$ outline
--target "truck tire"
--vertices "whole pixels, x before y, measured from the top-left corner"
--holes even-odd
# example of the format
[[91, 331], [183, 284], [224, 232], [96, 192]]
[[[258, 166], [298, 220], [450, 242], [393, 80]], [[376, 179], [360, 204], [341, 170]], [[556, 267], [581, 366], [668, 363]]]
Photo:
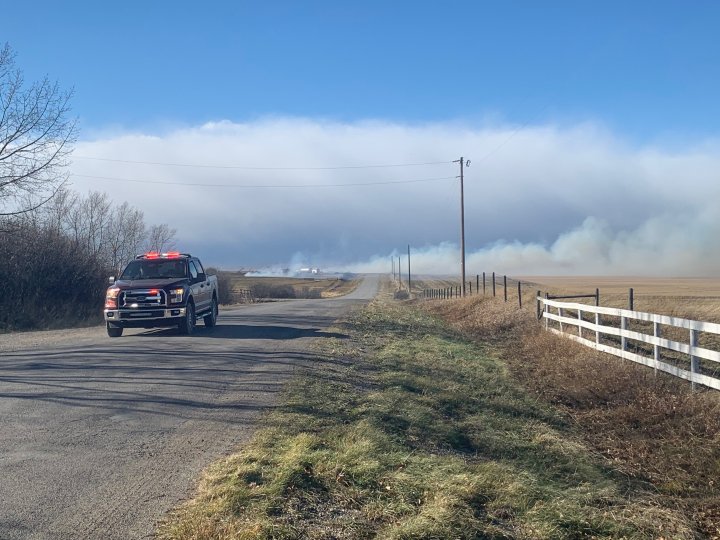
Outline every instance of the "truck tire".
[[217, 321], [218, 311], [218, 306], [217, 301], [215, 297], [213, 297], [211, 305], [211, 311], [209, 315], [204, 316], [204, 325], [209, 328], [215, 327]]
[[108, 336], [112, 338], [121, 337], [123, 333], [123, 327], [113, 326], [109, 323], [107, 323], [107, 332]]
[[194, 331], [196, 320], [194, 303], [191, 301], [189, 301], [186, 308], [186, 315], [179, 324], [179, 330], [181, 334], [186, 335], [191, 335]]

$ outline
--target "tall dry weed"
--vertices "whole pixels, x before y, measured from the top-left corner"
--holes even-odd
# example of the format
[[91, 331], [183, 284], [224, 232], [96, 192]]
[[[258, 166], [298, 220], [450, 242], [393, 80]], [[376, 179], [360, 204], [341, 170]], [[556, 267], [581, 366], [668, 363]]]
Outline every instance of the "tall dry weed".
[[601, 353], [545, 331], [532, 312], [492, 299], [471, 298], [452, 301], [426, 303], [426, 309], [440, 316], [469, 338], [495, 347], [516, 378], [530, 391], [561, 408], [573, 420], [579, 431], [614, 467], [631, 478], [652, 484], [667, 506], [684, 508], [694, 519], [702, 537], [720, 538], [720, 397], [717, 392], [692, 392], [688, 383], [642, 366]]

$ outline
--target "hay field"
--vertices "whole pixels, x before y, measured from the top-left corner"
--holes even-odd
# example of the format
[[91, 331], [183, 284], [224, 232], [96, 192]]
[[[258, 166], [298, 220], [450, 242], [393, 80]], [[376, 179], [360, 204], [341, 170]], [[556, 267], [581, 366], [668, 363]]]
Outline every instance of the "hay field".
[[295, 296], [299, 298], [313, 297], [318, 298], [330, 298], [344, 295], [354, 290], [360, 282], [356, 279], [348, 280], [331, 277], [317, 278], [259, 277], [249, 277], [235, 272], [231, 277], [232, 289], [235, 294], [242, 290], [251, 290], [259, 286], [268, 287], [276, 289], [291, 287], [295, 292]]
[[632, 287], [634, 291], [634, 310], [706, 321], [720, 323], [720, 277], [694, 278], [679, 277], [673, 278], [642, 277], [576, 276], [525, 276], [518, 278], [530, 288], [557, 294], [592, 294], [598, 287], [600, 291], [600, 304], [607, 307], [628, 308], [628, 289]]

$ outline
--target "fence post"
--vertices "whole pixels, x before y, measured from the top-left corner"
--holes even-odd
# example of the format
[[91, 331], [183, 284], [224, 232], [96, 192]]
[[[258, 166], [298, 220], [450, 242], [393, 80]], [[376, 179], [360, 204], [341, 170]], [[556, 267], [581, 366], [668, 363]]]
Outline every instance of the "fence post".
[[537, 317], [539, 321], [541, 317], [541, 304], [542, 304], [540, 299], [541, 295], [541, 292], [542, 291], [538, 290], [536, 296], [536, 303]]
[[578, 328], [578, 337], [582, 338], [582, 327], [579, 323], [583, 321], [582, 315], [582, 311], [579, 307], [578, 309], [578, 323], [579, 321]]
[[[545, 318], [545, 329], [548, 330], [549, 324], [549, 320], [546, 316]], [[547, 303], [545, 303], [544, 306], [544, 310], [546, 313], [549, 312], [549, 307]], [[546, 300], [550, 299], [549, 298], [549, 293], [546, 292], [545, 297]]]
[[[691, 356], [690, 354], [691, 372], [694, 374], [700, 373], [700, 366], [699, 357], [692, 354], [692, 348], [699, 346], [698, 345], [698, 337], [699, 331], [691, 329], [690, 332], [690, 338]], [[695, 391], [697, 386], [695, 381], [692, 381], [692, 390]]]
[[522, 296], [521, 283], [522, 282], [518, 281], [518, 297], [519, 307], [521, 310], [522, 306]]
[[469, 287], [469, 292], [471, 296], [472, 294], [472, 281], [470, 281], [469, 283], [468, 281]]
[[503, 277], [504, 295], [504, 301], [507, 302], [507, 297], [508, 299], [507, 292], [507, 277], [505, 274]]
[[600, 329], [599, 331], [600, 323], [600, 314], [596, 312], [595, 316], [596, 332], [595, 341], [596, 339], [596, 345], [600, 345]]
[[[558, 314], [561, 318], [562, 317], [564, 316], [564, 312], [563, 308], [558, 307]], [[561, 321], [559, 321], [559, 328], [561, 333], [563, 333], [563, 322]]]
[[[653, 348], [654, 354], [654, 358], [656, 365], [654, 370], [656, 376], [658, 371], [657, 364], [660, 360], [660, 346], [656, 344]], [[660, 323], [654, 321], [653, 326], [653, 333], [654, 337], [659, 338], [661, 337], [661, 330]]]
[[492, 287], [493, 297], [496, 297], [496, 281], [495, 272], [493, 272], [492, 275]]
[[[596, 327], [600, 327], [601, 321], [600, 314], [595, 312], [595, 321]], [[599, 288], [596, 288], [595, 295], [595, 306], [599, 308]], [[600, 345], [600, 333], [599, 328], [596, 328], [596, 345]]]
[[480, 290], [479, 279], [479, 274], [477, 274], [476, 277], [476, 294], [479, 294]]
[[[634, 310], [634, 293], [633, 288], [629, 288], [628, 300], [629, 300], [628, 304], [630, 312]], [[621, 330], [628, 330], [628, 322], [626, 317], [621, 317]], [[621, 347], [624, 352], [628, 349], [627, 338], [623, 336], [621, 338]]]

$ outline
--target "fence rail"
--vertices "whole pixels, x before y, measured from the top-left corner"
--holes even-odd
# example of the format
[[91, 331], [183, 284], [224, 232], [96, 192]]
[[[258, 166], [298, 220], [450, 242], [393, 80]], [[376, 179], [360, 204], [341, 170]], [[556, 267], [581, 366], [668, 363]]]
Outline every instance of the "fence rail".
[[[587, 346], [670, 374], [707, 387], [720, 390], [720, 379], [701, 373], [700, 359], [720, 363], [720, 352], [698, 346], [699, 332], [720, 335], [720, 324], [692, 320], [629, 310], [558, 301], [538, 296], [537, 301], [542, 307], [542, 316], [545, 320], [546, 329]], [[661, 360], [661, 348], [688, 355], [690, 363], [690, 371]], [[668, 326], [688, 330], [688, 343], [662, 338], [662, 326]], [[632, 340], [653, 346], [653, 358], [629, 351], [627, 340]], [[653, 323], [653, 335], [628, 329], [629, 320]], [[609, 326], [601, 323], [601, 315], [620, 318], [620, 327]], [[620, 348], [604, 343], [600, 340], [603, 335], [620, 337]], [[583, 329], [594, 334], [594, 340], [583, 337]], [[582, 315], [586, 313], [594, 315], [595, 322], [586, 320]], [[559, 329], [549, 327], [549, 321], [558, 322]], [[566, 327], [575, 327], [576, 334], [567, 332]], [[575, 316], [567, 316], [566, 311], [575, 312]], [[552, 308], [556, 309], [558, 313], [551, 313]]]

